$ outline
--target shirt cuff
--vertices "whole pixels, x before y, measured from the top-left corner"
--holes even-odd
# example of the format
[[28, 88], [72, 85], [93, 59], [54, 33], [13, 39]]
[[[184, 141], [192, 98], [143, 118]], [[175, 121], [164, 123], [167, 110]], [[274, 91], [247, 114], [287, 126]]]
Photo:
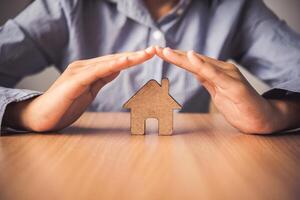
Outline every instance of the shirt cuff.
[[23, 130], [18, 130], [14, 129], [11, 127], [6, 127], [2, 124], [3, 120], [4, 113], [6, 109], [7, 105], [13, 102], [17, 102], [24, 101], [42, 94], [42, 92], [34, 91], [23, 89], [12, 89], [8, 88], [0, 87], [0, 95], [1, 93], [0, 100], [0, 136], [9, 132], [9, 133], [14, 132], [14, 133], [23, 132], [27, 132]]
[[293, 80], [283, 83], [279, 84], [275, 86], [269, 90], [263, 93], [262, 96], [268, 99], [278, 99], [291, 98], [289, 97], [296, 98], [300, 97], [300, 79], [296, 79], [298, 80]]

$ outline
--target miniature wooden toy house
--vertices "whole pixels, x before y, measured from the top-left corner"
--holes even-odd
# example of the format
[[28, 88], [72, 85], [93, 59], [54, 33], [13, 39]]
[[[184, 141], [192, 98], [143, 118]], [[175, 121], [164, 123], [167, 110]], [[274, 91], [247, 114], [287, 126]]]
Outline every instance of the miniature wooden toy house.
[[131, 133], [135, 135], [141, 135], [145, 134], [145, 125], [146, 119], [151, 118], [155, 118], [158, 120], [159, 128], [159, 135], [171, 135], [173, 127], [173, 109], [181, 109], [181, 105], [174, 99], [170, 96], [169, 91], [169, 83], [168, 79], [163, 79], [161, 85], [155, 80], [151, 80], [148, 82], [134, 95], [123, 105], [123, 107], [131, 110]]

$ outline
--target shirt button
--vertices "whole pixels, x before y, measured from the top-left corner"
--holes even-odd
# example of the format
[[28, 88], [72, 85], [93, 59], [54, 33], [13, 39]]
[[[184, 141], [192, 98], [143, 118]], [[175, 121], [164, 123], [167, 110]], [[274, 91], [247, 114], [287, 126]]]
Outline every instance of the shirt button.
[[182, 8], [177, 10], [177, 15], [179, 15], [179, 16], [183, 14], [184, 10]]
[[160, 40], [163, 36], [162, 32], [158, 30], [156, 31], [154, 31], [153, 34], [153, 38], [156, 40]]

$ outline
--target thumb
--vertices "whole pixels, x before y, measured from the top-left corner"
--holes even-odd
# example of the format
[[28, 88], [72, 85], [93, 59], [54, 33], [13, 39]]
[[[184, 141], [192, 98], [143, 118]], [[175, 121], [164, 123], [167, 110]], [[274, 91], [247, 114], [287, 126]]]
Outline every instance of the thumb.
[[101, 79], [100, 79], [91, 85], [91, 93], [93, 97], [93, 98], [98, 94], [99, 90], [103, 87], [108, 83], [114, 80], [120, 73], [121, 72], [117, 72], [109, 76], [105, 77]]

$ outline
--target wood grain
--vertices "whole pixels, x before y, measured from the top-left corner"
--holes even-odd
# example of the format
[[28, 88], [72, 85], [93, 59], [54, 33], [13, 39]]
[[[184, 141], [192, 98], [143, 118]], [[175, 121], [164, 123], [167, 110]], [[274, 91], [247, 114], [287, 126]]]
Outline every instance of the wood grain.
[[167, 137], [160, 137], [156, 134], [157, 130], [157, 122], [152, 120], [147, 121], [147, 136], [130, 136], [130, 116], [126, 113], [86, 113], [71, 127], [59, 133], [39, 134], [25, 134], [0, 137], [0, 199], [26, 200], [31, 199], [134, 199], [184, 199], [188, 200], [199, 199], [299, 199], [300, 193], [300, 134], [261, 136], [245, 135], [230, 127], [220, 115], [174, 114], [174, 135]]

